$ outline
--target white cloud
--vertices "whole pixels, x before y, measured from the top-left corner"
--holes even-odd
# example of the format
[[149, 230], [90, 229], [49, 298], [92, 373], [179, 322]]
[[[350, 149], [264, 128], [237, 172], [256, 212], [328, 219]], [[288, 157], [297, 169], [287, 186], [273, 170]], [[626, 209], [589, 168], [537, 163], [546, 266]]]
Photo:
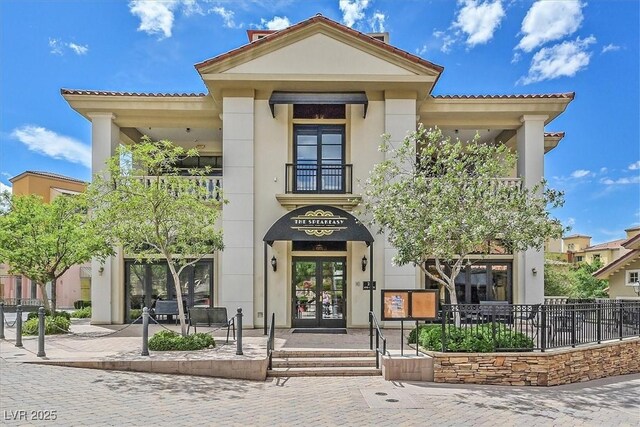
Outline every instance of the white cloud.
[[163, 38], [171, 37], [174, 18], [174, 10], [179, 4], [179, 0], [165, 0], [161, 1], [155, 0], [132, 0], [129, 4], [129, 11], [140, 19], [140, 24], [137, 31], [143, 31], [150, 35], [157, 34], [161, 34]]
[[575, 225], [576, 221], [576, 219], [572, 217], [568, 217], [566, 221], [566, 226], [573, 227]]
[[579, 169], [580, 170], [575, 170], [575, 171], [571, 173], [571, 177], [576, 178], [581, 178], [594, 175], [590, 172], [592, 171]]
[[70, 49], [74, 51], [77, 55], [85, 55], [88, 51], [89, 50], [88, 45], [79, 45], [71, 42], [67, 44]]
[[269, 30], [280, 30], [292, 26], [289, 20], [286, 16], [282, 17], [274, 16], [274, 18], [268, 21], [264, 19], [261, 19], [261, 25], [265, 28]]
[[7, 192], [11, 193], [12, 191], [12, 187], [1, 182], [0, 183], [0, 193], [7, 191]]
[[530, 8], [522, 22], [521, 31], [524, 35], [516, 48], [529, 52], [547, 42], [561, 39], [563, 37], [573, 34], [580, 26], [583, 20], [582, 8], [586, 5], [579, 0], [548, 1], [544, 0], [538, 0]]
[[363, 19], [365, 15], [365, 10], [368, 6], [370, 0], [339, 0], [339, 8], [343, 14], [343, 22], [346, 26], [351, 27], [358, 21]]
[[225, 9], [224, 7], [219, 6], [217, 7], [213, 7], [210, 11], [218, 15], [222, 18], [224, 22], [224, 26], [228, 28], [238, 28], [235, 23], [234, 18], [235, 13], [233, 11]]
[[519, 52], [515, 52], [511, 60], [511, 64], [514, 64], [519, 62], [521, 58], [521, 54]]
[[49, 41], [50, 53], [52, 54], [59, 55], [63, 55], [64, 51], [64, 43], [59, 39], [50, 38]]
[[189, 16], [195, 14], [204, 15], [204, 13], [200, 5], [197, 0], [182, 0], [183, 8], [183, 12], [185, 16]]
[[621, 48], [620, 46], [612, 44], [608, 44], [608, 45], [603, 46], [601, 53], [602, 54], [609, 52], [616, 51], [620, 50]]
[[459, 10], [456, 21], [452, 24], [453, 28], [459, 29], [467, 35], [466, 44], [470, 47], [480, 44], [485, 44], [493, 38], [494, 33], [499, 26], [505, 15], [501, 0], [486, 1], [474, 0], [459, 0], [459, 4], [464, 6]]
[[590, 61], [591, 53], [587, 50], [590, 45], [596, 42], [595, 36], [590, 36], [584, 39], [577, 38], [575, 41], [568, 41], [546, 48], [541, 49], [533, 57], [527, 77], [523, 77], [517, 82], [525, 85], [541, 81], [553, 79], [565, 76], [570, 77], [574, 76], [577, 72], [587, 67]]
[[42, 127], [30, 125], [26, 125], [12, 131], [11, 136], [24, 144], [29, 150], [57, 159], [62, 159], [74, 163], [80, 164], [88, 168], [91, 168], [91, 148], [73, 138], [58, 134], [52, 131]]
[[604, 174], [608, 172], [608, 168], [606, 167], [601, 167], [599, 172], [601, 173], [599, 174]]
[[456, 39], [452, 35], [448, 34], [443, 31], [435, 31], [434, 30], [433, 35], [436, 39], [438, 39], [442, 40], [442, 45], [440, 49], [443, 53], [449, 53], [451, 50], [451, 46], [455, 43]]
[[607, 178], [603, 178], [601, 181], [602, 184], [609, 185], [623, 185], [636, 184], [640, 184], [640, 175], [632, 177], [628, 178], [626, 177], [615, 179]]
[[639, 170], [640, 168], [640, 160], [629, 165], [628, 168], [630, 170]]
[[375, 11], [369, 21], [371, 27], [371, 31], [380, 33], [385, 32], [385, 27], [384, 25], [386, 17], [382, 12], [376, 11]]

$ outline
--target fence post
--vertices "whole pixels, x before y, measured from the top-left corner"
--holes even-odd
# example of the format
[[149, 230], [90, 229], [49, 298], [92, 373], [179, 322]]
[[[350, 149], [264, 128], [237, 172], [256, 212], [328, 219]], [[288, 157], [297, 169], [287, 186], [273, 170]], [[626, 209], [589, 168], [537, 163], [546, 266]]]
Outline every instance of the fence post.
[[146, 307], [144, 307], [142, 316], [143, 320], [142, 349], [141, 356], [149, 356], [148, 341], [149, 314], [149, 309]]
[[442, 348], [442, 352], [445, 352], [446, 347], [445, 343], [446, 339], [446, 310], [444, 304], [441, 312], [442, 320], [441, 338]]
[[17, 305], [16, 310], [16, 336], [15, 347], [23, 347], [22, 340], [22, 307], [21, 305]]
[[4, 302], [0, 302], [0, 339], [5, 339], [4, 327], [5, 325], [4, 306]]
[[538, 334], [541, 338], [541, 351], [544, 352], [546, 348], [547, 342], [547, 308], [545, 303], [540, 306], [541, 314], [541, 331], [538, 331]]
[[237, 334], [237, 346], [236, 355], [243, 355], [242, 346], [242, 334], [243, 336], [242, 319], [243, 315], [242, 312], [242, 308], [238, 308], [237, 310], [237, 314], [236, 316], [238, 325], [237, 328], [238, 329]]
[[44, 307], [39, 307], [38, 312], [38, 348], [37, 357], [46, 357], [45, 348], [45, 311]]
[[597, 304], [596, 302], [596, 317], [597, 337], [597, 341], [599, 345], [601, 343], [602, 327], [602, 316], [601, 312], [602, 308], [602, 302], [598, 302]]
[[619, 331], [619, 339], [622, 340], [623, 338], [623, 313], [624, 315], [623, 307], [623, 303], [621, 300], [619, 303], [618, 301], [619, 317], [619, 323], [618, 327]]

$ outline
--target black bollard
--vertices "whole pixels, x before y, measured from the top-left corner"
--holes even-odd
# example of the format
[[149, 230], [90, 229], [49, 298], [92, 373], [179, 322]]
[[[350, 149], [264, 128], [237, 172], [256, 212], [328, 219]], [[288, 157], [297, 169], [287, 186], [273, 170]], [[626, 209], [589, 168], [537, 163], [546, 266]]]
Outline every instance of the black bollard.
[[44, 307], [39, 307], [38, 312], [39, 325], [38, 330], [38, 348], [37, 357], [45, 357], [46, 355], [44, 348], [45, 348], [45, 311]]
[[16, 310], [16, 338], [15, 347], [23, 347], [22, 340], [22, 307], [21, 305], [17, 305]]
[[242, 333], [243, 335], [242, 326], [242, 319], [243, 315], [242, 312], [242, 308], [238, 308], [236, 317], [237, 319], [237, 348], [236, 355], [243, 355], [242, 346]]
[[143, 336], [142, 351], [141, 355], [144, 356], [149, 356], [148, 341], [149, 314], [149, 309], [146, 307], [144, 307], [142, 316], [143, 318]]
[[5, 323], [4, 308], [4, 302], [0, 302], [0, 339], [5, 339], [4, 328]]

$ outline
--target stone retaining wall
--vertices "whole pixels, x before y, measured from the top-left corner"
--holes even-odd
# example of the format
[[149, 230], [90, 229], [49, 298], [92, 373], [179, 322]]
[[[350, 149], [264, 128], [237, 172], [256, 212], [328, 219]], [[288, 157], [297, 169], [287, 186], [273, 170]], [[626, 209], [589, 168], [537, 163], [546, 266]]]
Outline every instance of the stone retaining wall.
[[488, 354], [427, 352], [434, 360], [434, 382], [458, 384], [462, 383], [523, 386], [524, 385], [551, 386], [586, 381], [612, 376], [636, 373], [640, 373], [640, 337], [627, 340], [600, 344], [577, 348], [550, 351], [543, 353], [534, 352], [520, 353], [494, 353]]

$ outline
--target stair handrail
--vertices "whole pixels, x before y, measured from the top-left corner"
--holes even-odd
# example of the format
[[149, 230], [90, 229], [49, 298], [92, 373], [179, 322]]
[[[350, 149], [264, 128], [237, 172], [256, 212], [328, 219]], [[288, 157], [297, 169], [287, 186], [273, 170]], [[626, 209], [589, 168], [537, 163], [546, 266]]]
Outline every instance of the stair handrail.
[[275, 338], [275, 313], [272, 313], [271, 318], [271, 323], [269, 327], [268, 334], [267, 347], [268, 369], [271, 370], [272, 368], [272, 355], [274, 350]]
[[[370, 310], [369, 314], [370, 320], [374, 326], [376, 333], [376, 343], [375, 347], [376, 355], [376, 369], [380, 369], [379, 362], [379, 357], [380, 355], [384, 356], [385, 354], [389, 354], [387, 350], [386, 343], [386, 339], [382, 333], [380, 326], [374, 312]], [[380, 348], [380, 341], [382, 341], [382, 348]]]

